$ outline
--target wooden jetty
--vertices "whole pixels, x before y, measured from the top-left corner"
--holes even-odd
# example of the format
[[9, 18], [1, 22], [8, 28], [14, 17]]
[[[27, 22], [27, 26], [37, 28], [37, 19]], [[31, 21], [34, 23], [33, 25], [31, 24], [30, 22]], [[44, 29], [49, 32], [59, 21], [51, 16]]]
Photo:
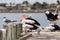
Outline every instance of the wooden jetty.
[[34, 32], [29, 32], [23, 35], [20, 35], [23, 33], [22, 28], [22, 24], [20, 23], [18, 24], [4, 24], [4, 25], [3, 29], [0, 29], [0, 40], [60, 40], [60, 32], [40, 32], [40, 35], [37, 35], [37, 33], [33, 31]]
[[36, 32], [32, 32], [32, 37], [31, 37], [25, 40], [60, 40], [60, 32], [40, 32], [40, 35], [36, 34]]

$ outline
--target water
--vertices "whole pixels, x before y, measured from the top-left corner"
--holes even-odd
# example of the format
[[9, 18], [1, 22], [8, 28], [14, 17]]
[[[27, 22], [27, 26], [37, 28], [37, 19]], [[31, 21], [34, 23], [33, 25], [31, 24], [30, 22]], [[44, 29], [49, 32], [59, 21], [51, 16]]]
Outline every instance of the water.
[[[11, 20], [17, 20], [17, 22], [20, 22], [20, 16], [24, 14], [30, 15], [35, 19], [41, 24], [41, 28], [42, 27], [48, 26], [49, 22], [47, 19], [45, 14], [43, 13], [0, 13], [0, 29], [3, 28], [4, 21], [3, 23], [2, 18], [5, 17], [6, 17]], [[60, 26], [59, 23], [60, 25], [60, 19], [59, 19], [57, 24]], [[60, 17], [60, 14], [59, 15]]]

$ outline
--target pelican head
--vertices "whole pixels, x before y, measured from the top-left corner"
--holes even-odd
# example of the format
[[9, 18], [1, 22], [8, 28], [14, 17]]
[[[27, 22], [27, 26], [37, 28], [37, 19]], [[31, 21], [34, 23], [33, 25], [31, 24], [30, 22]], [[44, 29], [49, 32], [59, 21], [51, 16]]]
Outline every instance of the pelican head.
[[44, 12], [47, 14], [48, 14], [51, 12], [49, 11]]
[[7, 20], [6, 19], [6, 17], [3, 17], [3, 21]]

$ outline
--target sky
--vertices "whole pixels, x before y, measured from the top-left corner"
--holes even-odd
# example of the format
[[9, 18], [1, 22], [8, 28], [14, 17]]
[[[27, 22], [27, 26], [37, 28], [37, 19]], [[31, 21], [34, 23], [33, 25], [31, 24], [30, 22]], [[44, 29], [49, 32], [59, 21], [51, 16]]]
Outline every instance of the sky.
[[[38, 2], [42, 3], [43, 2], [52, 3], [56, 3], [57, 0], [26, 0], [30, 3], [33, 3]], [[23, 1], [27, 1], [25, 0], [0, 0], [0, 3], [11, 3], [9, 2], [16, 3], [22, 3]]]

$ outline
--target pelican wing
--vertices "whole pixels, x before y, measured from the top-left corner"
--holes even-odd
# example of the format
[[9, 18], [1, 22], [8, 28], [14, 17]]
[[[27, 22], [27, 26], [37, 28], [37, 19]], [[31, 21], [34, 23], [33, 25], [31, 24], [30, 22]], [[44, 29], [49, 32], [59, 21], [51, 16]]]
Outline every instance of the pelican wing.
[[57, 25], [53, 25], [51, 26], [55, 28], [55, 30], [60, 30], [60, 27]]
[[32, 20], [26, 20], [28, 19], [24, 20], [25, 23], [29, 23], [34, 24], [36, 22]]
[[28, 23], [25, 24], [33, 26], [32, 28], [30, 26], [30, 29], [36, 29], [38, 28], [36, 25]]
[[23, 25], [28, 28], [33, 28], [33, 26], [28, 24]]
[[30, 18], [26, 18], [27, 20], [31, 20], [35, 22], [35, 24], [40, 25], [40, 24], [37, 20]]

